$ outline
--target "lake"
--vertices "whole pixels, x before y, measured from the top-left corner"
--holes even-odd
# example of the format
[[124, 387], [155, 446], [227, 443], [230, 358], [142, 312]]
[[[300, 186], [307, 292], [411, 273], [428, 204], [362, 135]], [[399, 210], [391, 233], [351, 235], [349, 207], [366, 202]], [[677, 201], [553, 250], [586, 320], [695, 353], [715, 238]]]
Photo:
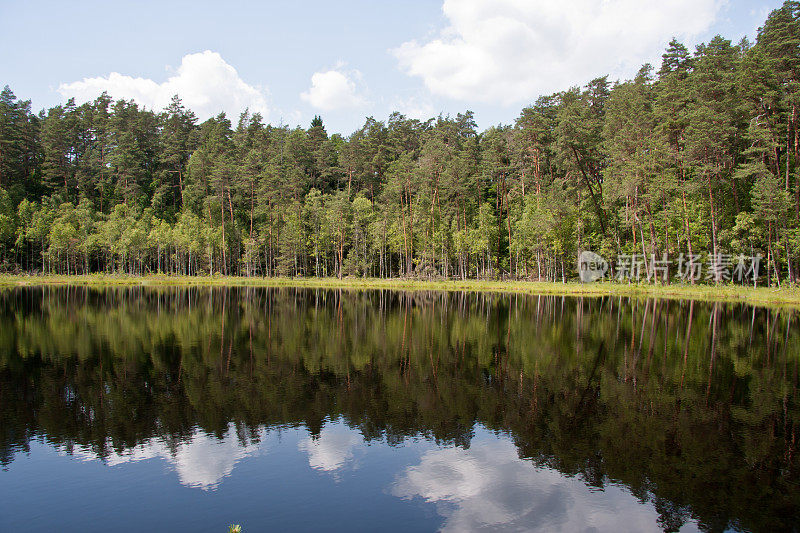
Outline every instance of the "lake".
[[464, 293], [242, 288], [107, 288], [10, 288], [0, 294], [0, 531], [227, 531], [228, 524], [241, 524], [245, 532], [333, 530], [437, 531], [510, 530], [570, 531], [771, 531], [800, 529], [798, 369], [800, 334], [797, 311], [730, 304], [610, 297], [592, 298]]

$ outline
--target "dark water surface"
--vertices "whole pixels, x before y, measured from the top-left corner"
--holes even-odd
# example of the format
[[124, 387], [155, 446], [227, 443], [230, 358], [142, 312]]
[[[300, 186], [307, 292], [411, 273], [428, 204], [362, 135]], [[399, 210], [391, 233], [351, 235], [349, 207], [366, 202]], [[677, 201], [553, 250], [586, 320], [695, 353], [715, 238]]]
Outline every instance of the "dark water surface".
[[798, 456], [800, 328], [798, 312], [736, 305], [616, 298], [573, 298], [454, 293], [272, 289], [137, 289], [33, 288], [0, 292], [0, 531], [227, 531], [227, 524], [241, 523], [245, 532], [326, 530], [775, 531], [800, 529], [800, 472]]

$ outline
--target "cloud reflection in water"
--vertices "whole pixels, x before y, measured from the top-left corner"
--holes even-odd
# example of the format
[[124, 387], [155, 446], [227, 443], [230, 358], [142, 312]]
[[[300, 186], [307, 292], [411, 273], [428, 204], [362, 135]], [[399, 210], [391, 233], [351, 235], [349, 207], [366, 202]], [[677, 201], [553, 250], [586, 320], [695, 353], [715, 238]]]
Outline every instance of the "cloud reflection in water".
[[[231, 425], [223, 437], [219, 438], [197, 430], [191, 438], [177, 443], [170, 447], [163, 439], [152, 439], [144, 443], [120, 452], [113, 449], [103, 460], [107, 465], [112, 466], [156, 458], [161, 458], [167, 461], [176, 472], [180, 482], [184, 486], [206, 490], [214, 490], [224, 478], [230, 475], [236, 463], [244, 458], [264, 451], [263, 441], [266, 433], [263, 429], [257, 442], [242, 443], [238, 438], [235, 427]], [[72, 453], [77, 458], [88, 461], [101, 459], [95, 452], [85, 449], [77, 449]]]
[[363, 443], [363, 438], [354, 430], [341, 423], [324, 426], [318, 437], [314, 438], [310, 436], [298, 443], [298, 449], [308, 453], [309, 466], [314, 469], [329, 472], [333, 472], [340, 469], [353, 459], [353, 451], [355, 447]]
[[[651, 503], [640, 503], [627, 489], [615, 484], [607, 484], [603, 490], [589, 487], [578, 477], [566, 477], [555, 469], [538, 467], [518, 457], [516, 447], [508, 438], [475, 439], [469, 449], [453, 447], [430, 450], [423, 454], [419, 464], [405, 468], [391, 488], [391, 494], [408, 499], [419, 497], [436, 504], [438, 512], [446, 518], [442, 531], [518, 530], [560, 531], [662, 531], [657, 522], [659, 516]], [[684, 524], [682, 531], [697, 531], [696, 522]]]

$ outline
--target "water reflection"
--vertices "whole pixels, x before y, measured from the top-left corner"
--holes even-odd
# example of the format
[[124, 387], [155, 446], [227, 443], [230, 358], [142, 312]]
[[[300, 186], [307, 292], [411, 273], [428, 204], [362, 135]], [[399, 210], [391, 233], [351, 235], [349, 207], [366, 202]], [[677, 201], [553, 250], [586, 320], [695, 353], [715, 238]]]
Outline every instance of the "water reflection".
[[[248, 473], [235, 465], [254, 455], [275, 471], [300, 461], [305, 470], [322, 473], [302, 487], [309, 493], [328, 481], [337, 484], [316, 505], [330, 504], [330, 514], [347, 507], [333, 503], [355, 478], [372, 480], [385, 497], [404, 504], [404, 516], [415, 505], [435, 506], [438, 512], [413, 524], [413, 528], [479, 529], [483, 528], [610, 529], [621, 521], [638, 529], [770, 530], [799, 528], [800, 488], [796, 448], [799, 413], [797, 398], [800, 327], [794, 310], [678, 301], [469, 294], [247, 289], [64, 289], [15, 289], [0, 293], [0, 465], [12, 473], [19, 456], [39, 440], [81, 458], [92, 457], [123, 468], [157, 457], [173, 466], [181, 483], [217, 497]], [[272, 437], [277, 427], [299, 432], [289, 447]], [[359, 518], [380, 520], [392, 505], [383, 499], [380, 510]], [[254, 493], [241, 492], [237, 501], [249, 502]], [[282, 489], [266, 484], [267, 494], [280, 494]]]
[[214, 490], [224, 478], [230, 475], [236, 465], [241, 459], [266, 451], [261, 442], [264, 437], [264, 431], [259, 432], [259, 438], [243, 440], [237, 437], [235, 428], [230, 427], [228, 432], [220, 436], [209, 435], [199, 429], [189, 437], [176, 442], [169, 442], [162, 439], [153, 439], [135, 446], [118, 450], [112, 448], [106, 455], [100, 456], [91, 450], [82, 447], [71, 450], [69, 454], [86, 461], [101, 461], [110, 467], [132, 462], [153, 459], [164, 459], [177, 474], [180, 483], [184, 486], [206, 490]]
[[354, 454], [354, 449], [363, 443], [363, 439], [354, 431], [343, 424], [327, 425], [317, 436], [309, 436], [298, 444], [298, 448], [308, 454], [308, 463], [311, 468], [322, 471], [334, 472], [340, 469], [353, 460]]
[[[661, 531], [658, 511], [650, 504], [643, 504], [624, 488], [616, 484], [610, 484], [599, 490], [588, 487], [579, 476], [567, 476], [552, 468], [536, 465], [520, 459], [516, 447], [507, 437], [493, 438], [486, 435], [468, 449], [457, 447], [431, 450], [423, 454], [418, 464], [408, 467], [392, 487], [392, 494], [404, 498], [420, 497], [438, 504], [440, 513], [447, 518], [442, 531], [614, 531], [623, 529], [629, 531]], [[697, 531], [696, 523], [690, 521], [681, 524], [681, 531]]]

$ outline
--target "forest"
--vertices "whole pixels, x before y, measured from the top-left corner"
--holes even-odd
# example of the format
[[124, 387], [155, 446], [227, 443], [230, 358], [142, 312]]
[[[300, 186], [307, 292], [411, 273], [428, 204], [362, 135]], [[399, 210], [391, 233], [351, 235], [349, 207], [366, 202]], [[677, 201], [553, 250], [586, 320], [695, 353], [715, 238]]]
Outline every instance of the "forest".
[[0, 96], [0, 270], [7, 272], [78, 274], [98, 272], [138, 274], [161, 273], [190, 275], [388, 277], [566, 280], [577, 277], [576, 257], [587, 249], [609, 258], [631, 253], [647, 257], [739, 254], [762, 255], [766, 284], [796, 283], [800, 269], [800, 2], [788, 1], [768, 15], [754, 43], [715, 37], [692, 51], [673, 38], [659, 67], [644, 65], [632, 80], [613, 81], [607, 76], [538, 99], [510, 123], [479, 132], [472, 111], [419, 121], [394, 112], [385, 122], [371, 117], [352, 135], [329, 134], [319, 116], [307, 128], [265, 124], [262, 116], [245, 111], [234, 121], [222, 113], [201, 123], [176, 95], [167, 109], [156, 111], [104, 94], [81, 106], [72, 100], [37, 114], [6, 85]]

